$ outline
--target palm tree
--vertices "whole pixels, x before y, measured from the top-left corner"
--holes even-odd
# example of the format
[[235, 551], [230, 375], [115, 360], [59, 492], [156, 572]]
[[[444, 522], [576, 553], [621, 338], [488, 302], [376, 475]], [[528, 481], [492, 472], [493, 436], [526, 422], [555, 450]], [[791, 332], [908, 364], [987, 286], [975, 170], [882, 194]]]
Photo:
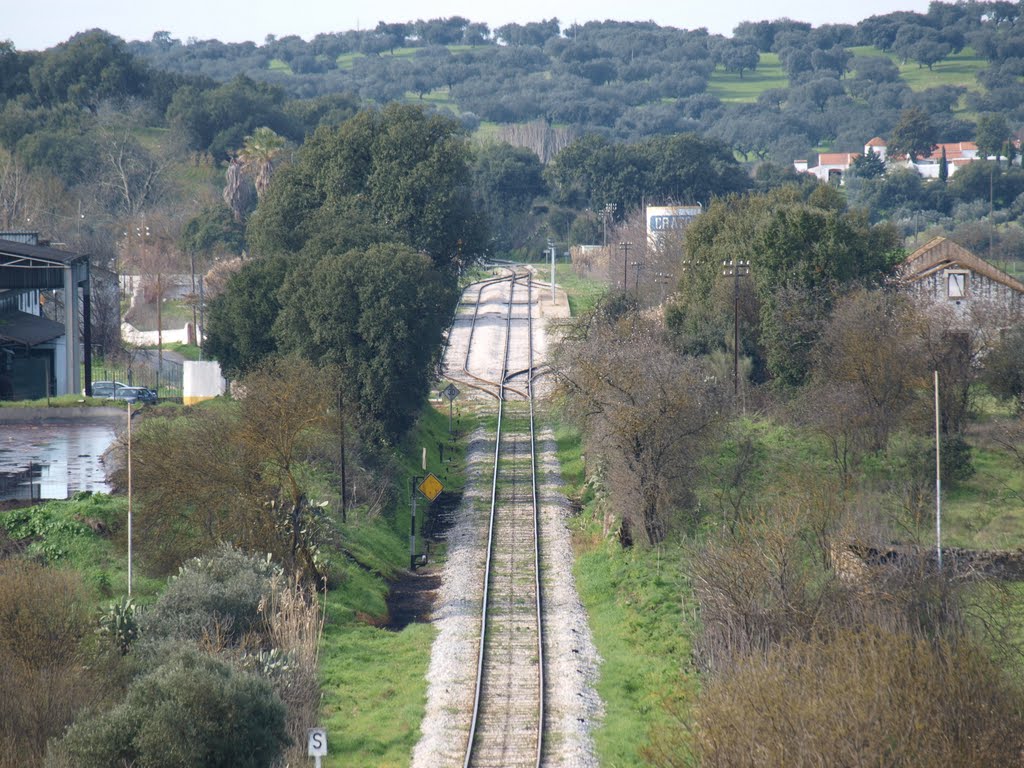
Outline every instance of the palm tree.
[[252, 177], [256, 188], [258, 200], [262, 198], [269, 185], [275, 161], [284, 149], [286, 144], [286, 140], [267, 126], [256, 128], [252, 135], [245, 137], [244, 144], [238, 155], [243, 171], [248, 175]]

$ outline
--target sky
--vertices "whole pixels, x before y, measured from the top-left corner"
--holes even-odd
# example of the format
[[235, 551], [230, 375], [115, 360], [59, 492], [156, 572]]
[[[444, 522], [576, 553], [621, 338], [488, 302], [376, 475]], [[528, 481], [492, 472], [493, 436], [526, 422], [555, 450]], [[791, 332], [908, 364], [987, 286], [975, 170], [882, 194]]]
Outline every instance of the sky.
[[768, 5], [750, 0], [635, 0], [628, 2], [605, 0], [519, 0], [506, 3], [482, 3], [477, 0], [389, 0], [377, 9], [352, 0], [93, 0], [0, 0], [0, 40], [11, 40], [18, 51], [47, 49], [82, 31], [99, 27], [127, 40], [149, 40], [155, 31], [166, 31], [179, 40], [216, 38], [223, 42], [264, 41], [267, 35], [298, 35], [307, 41], [319, 33], [372, 28], [380, 21], [399, 22], [459, 16], [495, 27], [511, 22], [522, 23], [557, 18], [563, 27], [592, 20], [653, 21], [660, 25], [691, 29], [706, 26], [711, 32], [729, 35], [739, 21], [788, 17], [818, 25], [825, 23], [854, 23], [869, 16], [900, 10], [927, 11], [928, 0], [862, 0], [856, 3], [826, 2], [819, 0], [775, 0]]

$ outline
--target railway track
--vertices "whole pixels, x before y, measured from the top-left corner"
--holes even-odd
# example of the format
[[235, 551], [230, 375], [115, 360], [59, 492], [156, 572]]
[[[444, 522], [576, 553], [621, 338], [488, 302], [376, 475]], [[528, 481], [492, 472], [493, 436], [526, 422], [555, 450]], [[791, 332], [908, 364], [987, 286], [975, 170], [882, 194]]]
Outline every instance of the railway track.
[[[480, 282], [471, 318], [471, 329], [462, 370], [456, 379], [496, 397], [498, 409], [488, 531], [473, 712], [465, 751], [464, 768], [514, 768], [540, 765], [544, 746], [544, 644], [540, 571], [539, 521], [533, 400], [533, 341], [532, 280], [529, 273], [510, 268], [505, 276]], [[495, 341], [495, 311], [480, 312], [483, 306], [495, 303], [495, 293], [500, 293], [504, 304], [502, 370], [474, 371], [472, 353], [479, 326], [487, 325], [490, 341]], [[527, 343], [514, 344], [513, 339], [526, 333]]]

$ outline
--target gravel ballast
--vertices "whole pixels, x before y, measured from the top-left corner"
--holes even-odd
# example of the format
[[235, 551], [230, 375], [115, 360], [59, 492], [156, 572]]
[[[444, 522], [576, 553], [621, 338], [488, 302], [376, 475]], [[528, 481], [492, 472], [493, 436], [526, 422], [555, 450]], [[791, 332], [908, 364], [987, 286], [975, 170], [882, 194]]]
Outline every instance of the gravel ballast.
[[[432, 617], [437, 630], [428, 671], [427, 705], [412, 763], [415, 768], [462, 766], [469, 732], [475, 686], [486, 537], [495, 434], [480, 430], [471, 435], [466, 454], [467, 487], [448, 534], [448, 554]], [[545, 664], [545, 734], [544, 765], [587, 768], [598, 765], [591, 734], [601, 718], [602, 704], [594, 688], [598, 675], [599, 660], [575, 586], [570, 534], [565, 521], [570, 507], [562, 492], [553, 436], [547, 432], [537, 436], [539, 497], [541, 505], [541, 545]], [[504, 327], [497, 333], [499, 302], [494, 287], [484, 291], [487, 330], [474, 335], [470, 372], [485, 378], [501, 370], [500, 356], [504, 349]], [[462, 371], [470, 327], [469, 315], [462, 313], [452, 327], [446, 359], [447, 371]], [[541, 365], [540, 354], [547, 349], [543, 320], [533, 310], [535, 365]], [[513, 332], [512, 360], [526, 360], [528, 344], [525, 334]], [[525, 318], [526, 306], [517, 306], [513, 317]], [[497, 402], [485, 395], [479, 401], [484, 408]], [[469, 301], [476, 301], [476, 288], [468, 289]], [[517, 299], [525, 299], [525, 295], [517, 290]], [[525, 320], [513, 324], [525, 328]]]

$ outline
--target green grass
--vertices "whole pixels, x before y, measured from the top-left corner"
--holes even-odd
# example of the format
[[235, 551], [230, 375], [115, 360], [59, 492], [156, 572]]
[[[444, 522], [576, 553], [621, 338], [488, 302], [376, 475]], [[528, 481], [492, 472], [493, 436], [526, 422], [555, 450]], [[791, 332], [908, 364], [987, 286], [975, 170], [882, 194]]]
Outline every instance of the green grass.
[[411, 92], [407, 92], [407, 100], [414, 101], [423, 104], [428, 104], [432, 106], [445, 108], [457, 115], [462, 113], [456, 102], [452, 99], [451, 94], [446, 85], [426, 93], [421, 100], [418, 95]]
[[609, 767], [647, 765], [644, 752], [657, 730], [677, 727], [673, 714], [685, 716], [697, 692], [696, 672], [689, 666], [694, 613], [691, 591], [683, 575], [683, 549], [676, 544], [652, 549], [622, 549], [614, 539], [602, 538], [600, 516], [594, 509], [584, 485], [584, 469], [579, 434], [565, 424], [555, 423], [555, 435], [566, 491], [587, 504], [575, 523], [574, 539], [577, 558], [574, 572], [579, 593], [587, 613], [594, 641], [602, 660], [597, 690], [605, 706], [605, 716], [594, 736], [600, 764]]
[[942, 509], [943, 543], [950, 546], [981, 548], [1007, 549], [1024, 547], [1024, 469], [1005, 452], [984, 448], [976, 448], [973, 453], [975, 472], [972, 477], [956, 486], [944, 491]]
[[[898, 66], [902, 78], [912, 90], [919, 91], [944, 85], [961, 86], [973, 91], [983, 90], [977, 79], [977, 75], [988, 63], [971, 49], [967, 48], [935, 64], [931, 70], [912, 62], [903, 63], [893, 54], [884, 52], [872, 46], [859, 46], [848, 49], [854, 56], [869, 57], [887, 57]], [[724, 102], [739, 103], [754, 103], [763, 91], [773, 88], [789, 88], [789, 82], [776, 53], [762, 53], [757, 69], [752, 72], [744, 72], [742, 79], [737, 73], [725, 71], [720, 65], [712, 74], [707, 91]]]
[[599, 300], [608, 291], [608, 284], [604, 281], [589, 277], [578, 275], [570, 264], [556, 263], [556, 284], [566, 291], [568, 297], [571, 314], [575, 316], [594, 307]]
[[[608, 541], [578, 556], [575, 573], [580, 596], [586, 609], [595, 644], [602, 659], [597, 690], [605, 706], [605, 716], [594, 737], [601, 766], [626, 766], [647, 765], [643, 752], [657, 730], [675, 726], [666, 704], [676, 713], [685, 713], [691, 706], [698, 689], [696, 671], [689, 666], [692, 630], [692, 596], [681, 574], [682, 550], [672, 546], [650, 550], [623, 550], [616, 542]], [[688, 613], [682, 613], [685, 601]]]
[[959, 53], [951, 55], [942, 61], [935, 64], [931, 70], [912, 62], [902, 63], [896, 55], [884, 52], [871, 46], [861, 46], [848, 49], [854, 56], [869, 57], [887, 57], [898, 66], [902, 78], [915, 92], [942, 85], [963, 86], [969, 90], [978, 91], [983, 90], [977, 79], [977, 74], [987, 67], [987, 62], [970, 48], [965, 48]]
[[736, 73], [727, 71], [717, 66], [709, 81], [708, 92], [724, 102], [753, 103], [763, 91], [774, 88], [788, 88], [789, 82], [776, 54], [772, 53], [762, 53], [756, 70], [752, 72], [744, 72], [742, 78]]
[[132, 134], [148, 151], [157, 151], [170, 140], [172, 134], [171, 129], [152, 126], [134, 128]]
[[293, 70], [287, 62], [281, 59], [274, 58], [269, 61], [268, 68], [270, 71], [281, 72], [287, 74], [293, 74]]
[[128, 319], [134, 327], [141, 331], [156, 331], [159, 319], [161, 327], [165, 330], [182, 328], [193, 320], [193, 308], [182, 300], [174, 299], [164, 301], [161, 307], [160, 316], [158, 317], [156, 305], [139, 302]]
[[[127, 594], [127, 498], [101, 494], [81, 493], [66, 501], [51, 501], [38, 505], [0, 513], [0, 524], [12, 540], [30, 542], [26, 553], [55, 568], [77, 571], [91, 591], [98, 607], [114, 596]], [[132, 596], [142, 603], [150, 602], [163, 587], [163, 580], [146, 577], [137, 567], [133, 569]], [[102, 523], [107, 532], [98, 534], [90, 524]]]
[[412, 750], [418, 738], [426, 700], [426, 671], [435, 630], [429, 624], [412, 624], [400, 632], [390, 632], [365, 625], [350, 623], [326, 634], [321, 649], [321, 681], [323, 690], [322, 723], [329, 733], [330, 753], [323, 764], [329, 768], [344, 766], [404, 767], [409, 765]]
[[176, 342], [164, 345], [164, 350], [174, 352], [181, 355], [187, 360], [194, 361], [200, 360], [200, 349], [197, 345], [185, 344]]
[[[322, 723], [328, 730], [331, 750], [325, 766], [407, 766], [418, 736], [426, 700], [426, 674], [435, 630], [428, 624], [413, 624], [396, 633], [370, 625], [386, 616], [387, 579], [408, 566], [409, 495], [404, 491], [387, 517], [345, 526], [342, 553], [333, 557], [334, 569], [341, 574], [341, 585], [330, 592], [327, 599], [328, 620], [321, 649]], [[427, 447], [427, 469], [441, 479], [447, 490], [457, 492], [464, 488], [464, 442], [449, 438], [447, 401], [426, 406], [417, 424], [397, 454], [401, 477], [423, 476], [421, 465], [422, 447]], [[461, 409], [458, 433], [469, 434], [477, 421], [470, 409]], [[427, 501], [418, 497], [417, 528], [426, 517]], [[437, 442], [444, 444], [445, 462], [439, 460]]]
[[[393, 50], [395, 51], [385, 51], [379, 54], [379, 58], [389, 58], [408, 59], [413, 57], [419, 52], [425, 50], [420, 47], [400, 47]], [[355, 52], [338, 55], [336, 62], [339, 69], [351, 69], [357, 59], [366, 57], [366, 54]], [[473, 50], [474, 46], [464, 45], [447, 45], [447, 49], [454, 55], [468, 52]]]
[[110, 406], [111, 401], [100, 398], [86, 398], [80, 395], [69, 394], [48, 398], [42, 398], [34, 400], [8, 401], [0, 401], [0, 408], [37, 408], [88, 407]]

